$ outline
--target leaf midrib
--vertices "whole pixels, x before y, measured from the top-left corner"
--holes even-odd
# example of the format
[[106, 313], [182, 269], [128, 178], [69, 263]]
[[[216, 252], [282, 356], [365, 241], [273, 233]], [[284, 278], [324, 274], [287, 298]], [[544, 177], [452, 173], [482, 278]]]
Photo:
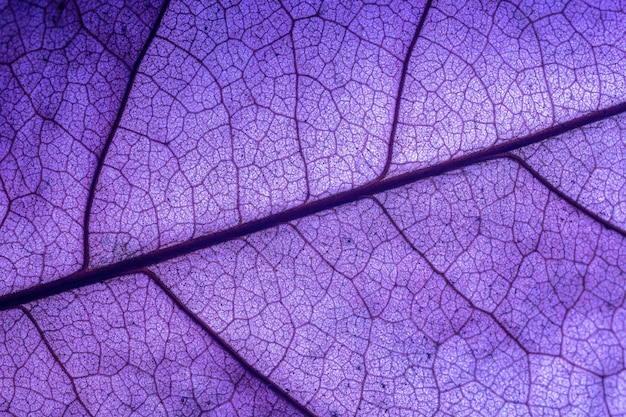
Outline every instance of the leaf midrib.
[[274, 227], [291, 221], [350, 203], [421, 180], [443, 174], [485, 161], [504, 157], [514, 159], [568, 203], [600, 223], [606, 228], [614, 231], [626, 237], [626, 231], [591, 212], [549, 184], [520, 159], [508, 153], [513, 151], [626, 112], [626, 101], [613, 106], [596, 111], [526, 136], [503, 143], [447, 161], [389, 178], [379, 179], [351, 190], [347, 190], [331, 196], [308, 202], [284, 211], [276, 213], [220, 231], [191, 239], [181, 243], [107, 265], [91, 269], [87, 265], [74, 273], [58, 279], [9, 294], [0, 297], [0, 311], [11, 309], [23, 304], [120, 276], [136, 272], [146, 267]]

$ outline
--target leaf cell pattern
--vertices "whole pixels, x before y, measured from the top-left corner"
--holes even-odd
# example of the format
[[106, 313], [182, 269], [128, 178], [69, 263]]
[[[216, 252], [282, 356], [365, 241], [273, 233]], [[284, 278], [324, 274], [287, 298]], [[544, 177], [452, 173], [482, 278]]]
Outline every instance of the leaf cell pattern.
[[[83, 255], [84, 220], [90, 185], [107, 137], [115, 119], [131, 69], [127, 61], [136, 59], [156, 16], [155, 9], [151, 4], [116, 7], [94, 2], [88, 4], [56, 2], [41, 6], [17, 1], [0, 5], [0, 164], [0, 243], [2, 247], [0, 293], [6, 294], [63, 277], [81, 268], [85, 259]], [[101, 21], [114, 26], [114, 35]], [[106, 37], [99, 34], [94, 28], [109, 33]]]
[[0, 11], [0, 415], [336, 416], [626, 416], [626, 34], [626, 7], [618, 2], [447, 2], [443, 1], [317, 2], [266, 1], [208, 2], [190, 0], [109, 2], [53, 0], [47, 4], [4, 2]]

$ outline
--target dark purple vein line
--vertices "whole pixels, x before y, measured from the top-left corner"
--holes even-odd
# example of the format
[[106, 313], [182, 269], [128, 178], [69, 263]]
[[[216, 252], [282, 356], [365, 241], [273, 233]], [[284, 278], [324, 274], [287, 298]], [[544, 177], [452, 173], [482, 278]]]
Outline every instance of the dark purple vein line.
[[610, 222], [591, 211], [569, 196], [564, 193], [548, 181], [529, 165], [527, 162], [517, 155], [507, 153], [504, 157], [511, 159], [517, 163], [531, 174], [536, 179], [541, 183], [551, 192], [557, 195], [561, 199], [567, 202], [567, 203], [605, 227], [614, 231], [626, 237], [626, 230], [618, 226], [611, 224]]
[[40, 336], [43, 343], [57, 364], [70, 381], [70, 384], [78, 402], [80, 403], [89, 416], [93, 416], [89, 409], [83, 400], [80, 396], [74, 380], [61, 360], [57, 354], [52, 347], [44, 332], [41, 328], [38, 323], [33, 316], [30, 311], [23, 307], [19, 309], [22, 311], [22, 312], [31, 322]]
[[156, 36], [157, 32], [165, 13], [169, 6], [170, 0], [165, 0], [160, 10], [156, 20], [143, 47], [138, 56], [131, 70], [129, 77], [119, 109], [104, 146], [96, 167], [89, 190], [86, 206], [83, 227], [83, 260], [82, 269], [85, 270], [88, 266], [90, 255], [88, 242], [90, 214], [92, 209], [96, 186], [97, 186], [104, 163], [107, 154], [114, 136], [117, 131], [123, 115], [125, 111], [129, 96], [132, 89], [141, 64], [152, 42]]
[[432, 4], [432, 0], [428, 0], [425, 6], [417, 26], [412, 40], [408, 48], [406, 56], [403, 63], [400, 79], [397, 92], [392, 124], [392, 128], [390, 133], [386, 161], [383, 170], [377, 179], [379, 181], [386, 177], [391, 165], [393, 154], [393, 149], [394, 141], [397, 129], [400, 110], [408, 68], [413, 52], [415, 46], [425, 23], [427, 16]]
[[[611, 107], [602, 109], [524, 137], [520, 138], [432, 166], [382, 180], [377, 180], [352, 190], [345, 191], [329, 197], [314, 201], [215, 233], [189, 240], [185, 242], [102, 267], [88, 270], [84, 269], [60, 279], [0, 297], [0, 311], [66, 291], [106, 280], [136, 270], [260, 231], [306, 216], [330, 209], [409, 184], [419, 180], [439, 175], [475, 164], [496, 158], [505, 157], [508, 152], [524, 147], [613, 116], [626, 112], [626, 101]], [[596, 216], [595, 218], [606, 228], [625, 236], [624, 231]]]
[[248, 362], [224, 340], [208, 326], [190, 309], [167, 287], [153, 271], [146, 269], [130, 272], [132, 273], [141, 273], [146, 275], [173, 301], [175, 305], [189, 317], [213, 339], [218, 345], [222, 349], [230, 355], [248, 372], [257, 379], [265, 383], [277, 396], [290, 404], [304, 415], [310, 417], [316, 416], [303, 405], [286, 393], [266, 376], [262, 374]]

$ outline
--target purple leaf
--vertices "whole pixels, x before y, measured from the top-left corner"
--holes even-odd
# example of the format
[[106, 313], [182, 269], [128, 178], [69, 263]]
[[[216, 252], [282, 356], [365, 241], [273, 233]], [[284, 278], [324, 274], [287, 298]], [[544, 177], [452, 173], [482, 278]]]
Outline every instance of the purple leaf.
[[620, 4], [553, 3], [425, 2], [299, 4], [245, 1], [234, 4], [177, 1], [120, 5], [81, 1], [37, 5], [18, 2], [0, 5], [0, 412], [9, 415], [224, 415], [241, 416], [500, 415], [626, 416], [626, 121], [626, 14]]

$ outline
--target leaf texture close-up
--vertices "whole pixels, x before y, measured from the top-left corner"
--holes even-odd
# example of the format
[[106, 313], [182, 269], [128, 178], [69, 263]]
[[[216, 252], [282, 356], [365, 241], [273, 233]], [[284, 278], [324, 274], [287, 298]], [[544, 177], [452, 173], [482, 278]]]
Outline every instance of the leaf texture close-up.
[[626, 416], [626, 3], [618, 1], [398, 1], [108, 0], [0, 0], [0, 416]]

